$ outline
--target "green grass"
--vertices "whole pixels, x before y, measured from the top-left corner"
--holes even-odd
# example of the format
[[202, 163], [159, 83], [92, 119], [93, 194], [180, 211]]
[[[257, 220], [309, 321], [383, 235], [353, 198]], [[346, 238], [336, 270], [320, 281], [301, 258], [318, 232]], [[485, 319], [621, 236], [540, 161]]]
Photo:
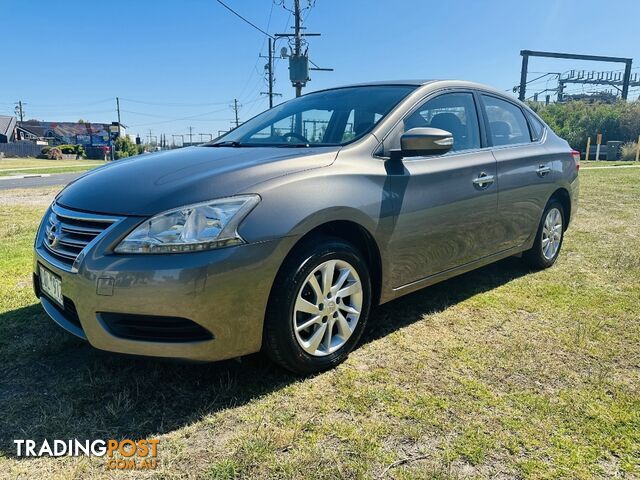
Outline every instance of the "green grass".
[[640, 478], [640, 168], [582, 172], [580, 209], [567, 236], [559, 262], [549, 270], [531, 273], [516, 259], [509, 259], [402, 298], [376, 310], [362, 345], [339, 368], [311, 378], [295, 378], [274, 367], [258, 355], [238, 361], [194, 365], [119, 356], [97, 351], [60, 330], [44, 314], [31, 294], [31, 249], [34, 230], [52, 191], [26, 206], [10, 200], [23, 198], [24, 193], [8, 196], [0, 211], [0, 473], [23, 478], [110, 478], [101, 459], [69, 458], [16, 459], [14, 438], [59, 438], [160, 437], [158, 472], [137, 477], [199, 478], [376, 478], [383, 474], [387, 478]]
[[76, 160], [48, 160], [29, 158], [14, 158], [10, 159], [0, 159], [0, 176], [8, 176], [24, 174], [36, 174], [45, 173], [49, 174], [58, 173], [69, 173], [86, 171], [95, 168], [104, 164], [105, 162], [98, 160], [90, 160], [86, 159]]
[[601, 160], [597, 161], [593, 160], [585, 161], [583, 158], [581, 161], [581, 167], [601, 167], [622, 166], [635, 165], [640, 166], [640, 162], [630, 161], [611, 161]]

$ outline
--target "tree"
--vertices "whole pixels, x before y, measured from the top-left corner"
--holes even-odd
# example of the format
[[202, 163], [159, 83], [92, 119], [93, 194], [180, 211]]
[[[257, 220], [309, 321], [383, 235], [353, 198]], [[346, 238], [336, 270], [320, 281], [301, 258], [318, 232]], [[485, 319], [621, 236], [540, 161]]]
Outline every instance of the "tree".
[[570, 101], [565, 103], [557, 103], [546, 105], [532, 104], [530, 105], [559, 136], [566, 139], [572, 147], [579, 150], [584, 148], [589, 136], [594, 140], [598, 133], [603, 133], [603, 142], [615, 140], [627, 142], [636, 140], [640, 134], [640, 101], [629, 102], [619, 101], [615, 103], [609, 103], [577, 101]]
[[115, 155], [115, 159], [127, 158], [125, 157], [133, 156], [138, 154], [138, 149], [134, 142], [127, 136], [120, 136], [114, 141]]

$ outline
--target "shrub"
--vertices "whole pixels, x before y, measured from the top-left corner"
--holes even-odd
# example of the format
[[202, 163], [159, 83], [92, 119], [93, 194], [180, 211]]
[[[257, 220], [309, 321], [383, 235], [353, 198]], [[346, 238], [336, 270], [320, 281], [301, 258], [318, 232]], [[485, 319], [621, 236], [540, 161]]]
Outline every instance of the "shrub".
[[51, 146], [46, 146], [41, 149], [41, 154], [46, 156], [49, 151], [54, 147]]
[[48, 159], [55, 160], [60, 160], [63, 158], [63, 154], [60, 148], [56, 147], [53, 147], [48, 150], [46, 154]]
[[76, 150], [75, 152], [78, 157], [86, 158], [86, 154], [85, 149], [83, 145], [76, 145]]
[[640, 146], [637, 142], [628, 142], [621, 146], [621, 160], [630, 161], [635, 161], [638, 149]]
[[[79, 145], [63, 144], [56, 147], [64, 154], [68, 155], [72, 155], [74, 154], [79, 157], [85, 157], [85, 150], [83, 146]], [[43, 147], [46, 148], [48, 147]]]
[[62, 145], [58, 145], [57, 148], [64, 154], [75, 154], [75, 145], [71, 145], [63, 144]]
[[127, 136], [123, 136], [116, 139], [114, 143], [115, 153], [115, 158], [119, 159], [137, 155], [139, 153], [137, 147], [133, 141]]

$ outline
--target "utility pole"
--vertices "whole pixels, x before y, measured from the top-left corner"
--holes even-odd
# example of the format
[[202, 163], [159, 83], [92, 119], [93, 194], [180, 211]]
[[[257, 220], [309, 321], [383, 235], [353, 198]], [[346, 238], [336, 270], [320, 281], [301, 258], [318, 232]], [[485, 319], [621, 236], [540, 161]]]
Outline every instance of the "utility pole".
[[149, 145], [151, 145], [152, 137], [153, 139], [152, 131], [153, 130], [149, 129], [149, 133], [148, 135], [149, 141]]
[[267, 73], [268, 92], [259, 92], [263, 95], [267, 95], [269, 100], [269, 108], [272, 108], [274, 103], [274, 97], [279, 96], [283, 96], [279, 93], [275, 93], [273, 92], [275, 82], [274, 75], [274, 59], [275, 39], [269, 36], [268, 41], [268, 55], [265, 57], [264, 55], [260, 55], [260, 58], [266, 58], [268, 61], [267, 65], [265, 65], [265, 69]]
[[193, 144], [193, 135], [192, 130], [193, 132], [193, 127], [191, 126], [189, 126], [189, 141], [190, 145], [188, 146], [192, 146]]
[[119, 97], [116, 97], [117, 118], [118, 124], [118, 135], [120, 138], [121, 134], [121, 126], [120, 128], [121, 121], [120, 110]]
[[[303, 52], [303, 46], [307, 44], [302, 37], [320, 36], [320, 33], [302, 33], [305, 27], [302, 26], [302, 12], [300, 6], [300, 0], [294, 0], [294, 9], [293, 14], [295, 19], [294, 34], [288, 33], [275, 34], [275, 38], [293, 38], [293, 45], [289, 59], [289, 75], [296, 92], [296, 97], [301, 96], [302, 89], [310, 79], [309, 74], [309, 70], [322, 71], [331, 71], [334, 69], [328, 68], [321, 68], [309, 59], [307, 47]], [[309, 68], [309, 63], [313, 66]]]
[[561, 104], [564, 100], [564, 91], [565, 85], [559, 76], [558, 80], [557, 97], [557, 102]]
[[230, 107], [234, 110], [235, 118], [235, 125], [236, 129], [238, 127], [240, 123], [239, 118], [239, 109], [240, 109], [242, 105], [238, 104], [238, 103], [237, 99], [234, 99], [234, 104]]
[[24, 121], [24, 111], [23, 107], [27, 104], [23, 104], [21, 100], [17, 102], [16, 103], [15, 111], [19, 118], [21, 123]]
[[[296, 57], [300, 57], [301, 49], [301, 25], [300, 0], [294, 0], [295, 31], [295, 48], [294, 52]], [[299, 80], [295, 83], [296, 97], [301, 96], [302, 84]]]
[[268, 43], [268, 88], [269, 108], [273, 108], [273, 39], [269, 36]]

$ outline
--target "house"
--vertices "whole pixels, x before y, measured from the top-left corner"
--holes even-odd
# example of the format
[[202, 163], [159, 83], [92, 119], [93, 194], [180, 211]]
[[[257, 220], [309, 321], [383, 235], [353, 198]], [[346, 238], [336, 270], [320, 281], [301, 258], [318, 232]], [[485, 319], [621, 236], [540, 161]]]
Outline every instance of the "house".
[[16, 133], [15, 137], [16, 141], [27, 141], [42, 145], [47, 145], [48, 143], [44, 135], [44, 130], [35, 126], [27, 128], [22, 126], [21, 124], [17, 124], [16, 129]]
[[15, 141], [16, 129], [16, 117], [12, 116], [4, 116], [0, 115], [0, 143], [9, 143]]

